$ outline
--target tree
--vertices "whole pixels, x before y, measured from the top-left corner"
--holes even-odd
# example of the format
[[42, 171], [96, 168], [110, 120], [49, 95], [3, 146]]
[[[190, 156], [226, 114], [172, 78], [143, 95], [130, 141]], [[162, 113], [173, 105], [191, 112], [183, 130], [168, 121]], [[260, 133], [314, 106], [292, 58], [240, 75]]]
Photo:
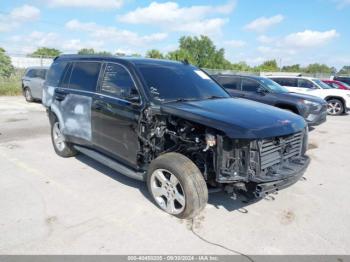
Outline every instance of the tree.
[[113, 55], [110, 52], [106, 51], [96, 51], [92, 48], [83, 48], [78, 51], [79, 56], [80, 55]]
[[343, 66], [343, 68], [337, 73], [340, 75], [350, 75], [350, 66]]
[[164, 59], [164, 56], [159, 50], [155, 49], [150, 49], [152, 50], [148, 50], [146, 53], [146, 57], [151, 58], [160, 59]]
[[282, 71], [285, 72], [302, 72], [302, 67], [301, 69], [300, 64], [293, 64], [295, 65], [284, 66], [282, 67]]
[[41, 47], [39, 48], [31, 54], [28, 56], [35, 57], [55, 57], [60, 55], [62, 53], [58, 49], [45, 47]]
[[0, 77], [7, 77], [7, 78], [11, 76], [11, 75], [14, 71], [14, 67], [12, 66], [10, 57], [5, 53], [5, 49], [4, 49], [0, 47]]
[[230, 69], [230, 70], [239, 71], [251, 71], [252, 69], [246, 62], [242, 61], [240, 62], [231, 64]]
[[332, 74], [334, 70], [335, 69], [324, 64], [313, 63], [315, 64], [311, 64], [306, 67], [305, 66], [304, 72], [307, 73], [313, 74], [318, 73]]
[[183, 60], [187, 59], [190, 63], [202, 68], [206, 68], [229, 69], [231, 64], [231, 63], [225, 59], [224, 54], [224, 48], [217, 49], [210, 38], [206, 36], [201, 35], [200, 37], [186, 37], [184, 36], [180, 38], [179, 43], [179, 47], [177, 50], [168, 53], [167, 58], [175, 60]]
[[279, 71], [279, 69], [277, 63], [275, 59], [271, 60], [268, 60], [264, 62], [260, 65], [256, 67], [255, 68], [256, 71], [260, 71], [271, 72]]
[[82, 55], [90, 55], [95, 54], [95, 52], [93, 48], [84, 48], [80, 49], [77, 53], [77, 54]]

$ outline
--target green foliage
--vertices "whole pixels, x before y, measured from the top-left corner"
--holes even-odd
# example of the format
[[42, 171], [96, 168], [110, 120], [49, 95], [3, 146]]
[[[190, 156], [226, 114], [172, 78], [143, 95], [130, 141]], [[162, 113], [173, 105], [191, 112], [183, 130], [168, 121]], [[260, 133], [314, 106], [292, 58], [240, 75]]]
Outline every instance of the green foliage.
[[268, 60], [264, 62], [260, 65], [256, 67], [255, 66], [255, 71], [268, 72], [272, 72], [279, 71], [279, 69], [276, 61], [275, 59], [273, 60]]
[[5, 78], [9, 78], [14, 71], [14, 67], [12, 66], [10, 57], [7, 55], [6, 54], [4, 49], [0, 47], [0, 77]]
[[164, 55], [158, 50], [156, 49], [152, 49], [146, 52], [146, 57], [150, 58], [159, 59], [164, 59]]
[[330, 67], [324, 64], [313, 63], [315, 64], [311, 64], [306, 67], [305, 67], [303, 71], [306, 73], [314, 74], [317, 73], [322, 73], [329, 74], [334, 73], [335, 68]]
[[235, 63], [231, 64], [229, 69], [231, 70], [238, 71], [252, 71], [252, 69], [246, 62], [242, 61], [238, 63]]
[[343, 66], [343, 68], [337, 73], [340, 75], [350, 75], [350, 66]]
[[224, 49], [217, 49], [210, 38], [203, 35], [199, 37], [184, 36], [180, 38], [179, 43], [179, 47], [177, 50], [168, 53], [167, 58], [174, 60], [183, 60], [187, 59], [189, 63], [202, 68], [209, 68], [226, 69], [230, 69], [231, 63], [225, 59], [224, 54]]
[[295, 65], [284, 66], [282, 67], [282, 71], [285, 72], [300, 72], [302, 71], [302, 67], [301, 69], [300, 64], [293, 64]]
[[106, 51], [98, 51], [98, 52], [96, 51], [92, 48], [84, 48], [80, 49], [77, 53], [77, 54], [82, 55], [113, 55], [110, 52]]
[[39, 48], [31, 54], [28, 56], [35, 57], [55, 57], [60, 55], [61, 53], [61, 51], [57, 49], [53, 48], [43, 47], [41, 47]]

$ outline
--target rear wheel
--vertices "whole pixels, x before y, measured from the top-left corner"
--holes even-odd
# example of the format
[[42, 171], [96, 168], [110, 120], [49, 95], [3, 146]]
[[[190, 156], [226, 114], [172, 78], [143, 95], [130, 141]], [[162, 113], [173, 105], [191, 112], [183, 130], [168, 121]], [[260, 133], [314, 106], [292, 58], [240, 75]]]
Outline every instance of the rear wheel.
[[51, 137], [54, 149], [57, 154], [62, 157], [70, 157], [76, 155], [76, 151], [71, 144], [65, 141], [65, 138], [62, 132], [61, 127], [59, 121], [55, 118], [51, 126]]
[[24, 96], [27, 102], [33, 102], [34, 99], [33, 98], [30, 90], [27, 86], [24, 90]]
[[147, 183], [149, 191], [152, 196], [154, 201], [159, 208], [170, 214], [180, 218], [194, 218], [205, 206], [208, 199], [208, 192], [206, 183], [201, 173], [195, 164], [185, 156], [177, 153], [166, 153], [153, 160], [150, 166], [147, 179]]
[[327, 111], [329, 115], [340, 115], [344, 113], [344, 107], [343, 102], [337, 99], [331, 99], [327, 101], [328, 105], [327, 107]]

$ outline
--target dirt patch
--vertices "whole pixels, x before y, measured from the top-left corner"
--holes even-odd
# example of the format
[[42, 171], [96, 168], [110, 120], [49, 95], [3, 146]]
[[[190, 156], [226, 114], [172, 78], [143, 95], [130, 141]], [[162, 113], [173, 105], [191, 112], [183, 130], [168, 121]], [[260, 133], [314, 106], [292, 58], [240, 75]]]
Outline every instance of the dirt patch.
[[322, 134], [327, 134], [329, 132], [325, 131], [317, 131]]
[[315, 143], [309, 143], [308, 148], [310, 150], [318, 148], [318, 145]]
[[282, 225], [288, 225], [292, 223], [295, 219], [295, 215], [293, 211], [289, 210], [284, 210], [282, 213], [280, 221]]

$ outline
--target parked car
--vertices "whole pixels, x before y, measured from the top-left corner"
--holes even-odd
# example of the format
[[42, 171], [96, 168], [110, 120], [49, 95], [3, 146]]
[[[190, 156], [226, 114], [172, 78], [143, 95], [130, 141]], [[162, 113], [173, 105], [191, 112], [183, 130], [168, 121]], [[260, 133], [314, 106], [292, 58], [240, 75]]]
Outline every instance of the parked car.
[[335, 76], [334, 75], [333, 80], [340, 81], [349, 85], [350, 85], [350, 76]]
[[349, 85], [344, 82], [339, 81], [335, 80], [321, 80], [325, 83], [331, 87], [337, 89], [346, 90], [350, 90], [350, 85]]
[[94, 56], [62, 55], [55, 59], [48, 73], [43, 92], [43, 103], [46, 107], [51, 125], [51, 135], [54, 149], [59, 156], [66, 157], [74, 156], [79, 151], [127, 176], [147, 182], [149, 191], [156, 205], [168, 213], [181, 218], [193, 217], [205, 207], [208, 197], [207, 184], [220, 188], [230, 188], [254, 193], [257, 198], [289, 186], [298, 181], [308, 166], [310, 160], [305, 154], [307, 149], [308, 129], [305, 120], [296, 114], [267, 105], [244, 99], [233, 98], [206, 73], [187, 63], [163, 60]]
[[321, 98], [309, 95], [290, 92], [285, 88], [268, 78], [256, 76], [232, 75], [218, 74], [220, 75], [213, 75], [214, 79], [220, 84], [229, 92], [231, 96], [244, 98], [267, 104], [296, 113], [304, 118], [310, 126], [316, 126], [326, 121], [327, 113], [327, 103]]
[[41, 100], [42, 98], [42, 92], [43, 84], [45, 80], [48, 69], [48, 67], [28, 67], [25, 72], [23, 77], [22, 78], [22, 88], [23, 94], [27, 102], [32, 102], [36, 100]]
[[328, 108], [327, 110], [329, 115], [340, 115], [346, 113], [350, 107], [350, 92], [348, 91], [340, 90], [332, 88], [320, 80], [316, 78], [297, 76], [267, 76], [272, 80], [285, 87], [292, 92], [301, 93], [310, 95], [317, 96], [325, 100], [328, 104]]

